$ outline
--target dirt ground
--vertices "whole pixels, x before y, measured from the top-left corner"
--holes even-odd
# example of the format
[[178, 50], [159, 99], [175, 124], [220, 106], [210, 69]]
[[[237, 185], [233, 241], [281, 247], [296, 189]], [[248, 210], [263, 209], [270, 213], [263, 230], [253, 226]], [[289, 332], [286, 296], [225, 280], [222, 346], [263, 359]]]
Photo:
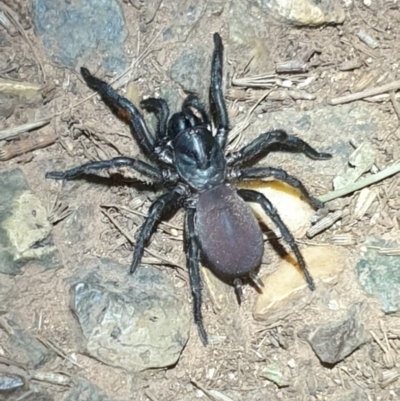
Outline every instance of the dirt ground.
[[[137, 156], [140, 150], [131, 137], [128, 127], [120, 121], [93, 95], [76, 72], [56, 65], [43, 51], [40, 40], [30, 30], [25, 31], [32, 46], [20, 35], [7, 37], [11, 44], [0, 57], [0, 79], [42, 84], [41, 62], [46, 76], [46, 97], [30, 104], [18, 103], [11, 116], [0, 122], [6, 129], [53, 116], [48, 125], [26, 135], [27, 141], [21, 150], [16, 139], [13, 144], [23, 153], [0, 163], [0, 169], [22, 168], [34, 193], [50, 208], [56, 197], [73, 212], [74, 219], [62, 219], [54, 225], [54, 241], [62, 256], [64, 269], [45, 271], [31, 263], [21, 276], [13, 277], [6, 308], [22, 317], [26, 328], [36, 336], [51, 342], [60, 351], [59, 356], [45, 370], [83, 377], [99, 387], [109, 396], [119, 400], [193, 400], [197, 399], [228, 400], [339, 400], [351, 391], [364, 390], [368, 400], [396, 400], [400, 399], [400, 339], [400, 319], [395, 315], [384, 315], [376, 301], [362, 291], [353, 270], [344, 272], [329, 295], [345, 308], [355, 302], [363, 302], [366, 306], [363, 322], [368, 331], [373, 331], [383, 343], [388, 334], [394, 362], [389, 369], [386, 354], [376, 342], [372, 341], [333, 367], [322, 366], [309, 347], [299, 341], [297, 334], [302, 327], [325, 320], [326, 311], [318, 310], [322, 298], [328, 296], [323, 287], [312, 303], [298, 313], [280, 321], [273, 327], [255, 321], [251, 313], [257, 294], [252, 286], [244, 287], [244, 300], [240, 308], [230, 304], [218, 310], [206, 289], [203, 311], [206, 328], [225, 340], [204, 348], [199, 340], [196, 327], [192, 324], [189, 341], [176, 366], [133, 375], [95, 360], [85, 354], [78, 325], [69, 308], [69, 285], [75, 269], [86, 256], [113, 258], [128, 266], [132, 256], [132, 246], [101, 211], [101, 205], [122, 205], [146, 213], [155, 195], [149, 190], [116, 181], [111, 185], [81, 180], [64, 185], [44, 178], [45, 171], [72, 167], [89, 160], [107, 159], [118, 154]], [[262, 72], [275, 75], [275, 64], [287, 60], [307, 44], [316, 48], [310, 61], [312, 67], [302, 75], [316, 77], [312, 89], [316, 99], [278, 100], [265, 102], [266, 114], [290, 109], [299, 112], [317, 109], [335, 97], [396, 81], [400, 62], [400, 6], [397, 1], [376, 0], [367, 8], [361, 0], [347, 1], [345, 24], [318, 28], [289, 27], [271, 20], [269, 31], [274, 40], [265, 40], [263, 44], [270, 58], [262, 70], [247, 71], [246, 76]], [[298, 238], [301, 247], [316, 244], [340, 244], [338, 238], [344, 238], [343, 245], [351, 254], [352, 263], [358, 259], [361, 245], [368, 235], [380, 235], [387, 239], [397, 239], [399, 235], [398, 177], [394, 176], [373, 186], [379, 195], [362, 220], [354, 217], [357, 194], [339, 199], [345, 212], [342, 220], [311, 240]], [[158, 94], [169, 78], [162, 66], [175, 60], [181, 49], [170, 44], [164, 45], [155, 35], [170, 25], [165, 6], [160, 6], [150, 30], [139, 34], [136, 22], [140, 16], [138, 9], [122, 3], [129, 33], [126, 49], [130, 57], [136, 57], [138, 47], [142, 51], [154, 40], [145, 58], [129, 72], [133, 83], [132, 98]], [[400, 155], [400, 107], [394, 91], [391, 97], [368, 102], [368, 106], [379, 111], [381, 130], [369, 139], [377, 153], [376, 166], [380, 170], [398, 160]], [[171, 260], [171, 264], [185, 265], [181, 236], [183, 213], [179, 213], [169, 221], [177, 230], [162, 225], [148, 247]], [[203, 45], [212, 52], [212, 32], [218, 31], [228, 45], [227, 6], [220, 15], [201, 19], [182, 47]], [[329, 172], [301, 169], [296, 174], [313, 194], [322, 195], [332, 190], [333, 171], [341, 174], [347, 167], [340, 158], [332, 159]], [[253, 88], [246, 101], [228, 100], [233, 125], [239, 123], [265, 91]], [[186, 302], [191, 303], [186, 272], [166, 266], [146, 255], [147, 261], [156, 263], [170, 277]], [[263, 366], [277, 361], [292, 381], [289, 387], [279, 388], [262, 376]], [[228, 77], [227, 88], [231, 88], [232, 73], [244, 71], [252, 54], [235, 54], [227, 44], [226, 54]], [[114, 208], [107, 208], [121, 225], [133, 235], [144, 218], [131, 220]], [[279, 256], [267, 244], [260, 275], [272, 272], [279, 262]], [[57, 400], [65, 399], [67, 388], [44, 382], [40, 384]], [[379, 41], [379, 47], [373, 50], [355, 37], [361, 28]], [[45, 136], [56, 139], [55, 144], [29, 152], [29, 142]], [[281, 166], [294, 173], [297, 167], [288, 155]], [[324, 135], [320, 134], [317, 147], [324, 149]], [[237, 92], [230, 97], [237, 100], [245, 92]], [[393, 380], [387, 380], [387, 371], [392, 372]]]

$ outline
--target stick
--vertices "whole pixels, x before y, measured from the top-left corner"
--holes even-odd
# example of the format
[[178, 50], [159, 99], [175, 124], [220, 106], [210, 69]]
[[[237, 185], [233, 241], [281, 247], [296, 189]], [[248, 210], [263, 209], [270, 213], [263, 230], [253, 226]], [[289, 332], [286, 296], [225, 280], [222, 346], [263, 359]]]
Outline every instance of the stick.
[[40, 128], [46, 125], [50, 122], [51, 118], [48, 118], [37, 121], [38, 122], [29, 123], [18, 126], [0, 131], [0, 140], [2, 140], [10, 138], [16, 136], [25, 132]]
[[360, 92], [351, 94], [336, 98], [331, 99], [328, 103], [332, 105], [336, 105], [350, 102], [368, 97], [377, 95], [388, 92], [394, 91], [400, 89], [400, 80], [397, 80], [385, 85], [373, 88], [370, 88]]
[[376, 174], [370, 176], [362, 180], [356, 182], [338, 190], [330, 192], [317, 198], [319, 200], [324, 203], [340, 197], [344, 196], [368, 186], [380, 181], [391, 176], [400, 172], [400, 162], [387, 168], [383, 170]]

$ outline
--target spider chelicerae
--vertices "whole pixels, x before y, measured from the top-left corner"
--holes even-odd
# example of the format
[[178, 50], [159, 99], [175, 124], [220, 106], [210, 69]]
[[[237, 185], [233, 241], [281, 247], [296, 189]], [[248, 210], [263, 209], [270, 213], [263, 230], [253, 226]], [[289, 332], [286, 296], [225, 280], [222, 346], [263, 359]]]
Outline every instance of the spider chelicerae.
[[286, 151], [302, 153], [314, 160], [328, 160], [332, 155], [317, 151], [301, 139], [288, 135], [284, 130], [275, 130], [264, 133], [238, 151], [225, 154], [229, 129], [228, 115], [224, 99], [222, 74], [223, 60], [223, 44], [219, 34], [215, 33], [211, 72], [210, 95], [210, 114], [196, 95], [190, 95], [184, 100], [181, 111], [169, 117], [169, 109], [165, 99], [151, 98], [141, 101], [140, 106], [147, 111], [155, 114], [158, 122], [155, 134], [151, 133], [138, 109], [127, 99], [119, 95], [106, 83], [90, 74], [86, 68], [81, 68], [81, 73], [88, 86], [99, 93], [103, 100], [118, 116], [127, 121], [142, 151], [150, 163], [128, 157], [116, 157], [110, 160], [90, 162], [69, 170], [48, 172], [46, 178], [67, 180], [112, 169], [130, 168], [165, 188], [165, 192], [152, 203], [145, 221], [138, 232], [130, 273], [134, 273], [141, 260], [146, 244], [162, 218], [168, 211], [184, 208], [186, 212], [184, 232], [184, 244], [193, 302], [194, 319], [203, 343], [207, 344], [207, 334], [204, 328], [201, 311], [202, 297], [202, 285], [200, 273], [201, 258], [211, 271], [240, 290], [241, 278], [251, 275], [259, 268], [264, 250], [262, 233], [258, 223], [246, 202], [258, 203], [279, 229], [283, 238], [293, 252], [311, 290], [315, 285], [293, 236], [269, 200], [262, 194], [252, 190], [235, 188], [235, 181], [272, 177], [298, 189], [305, 200], [315, 208], [321, 208], [321, 202], [311, 196], [300, 181], [279, 168], [269, 167], [251, 167], [254, 163], [272, 151]]

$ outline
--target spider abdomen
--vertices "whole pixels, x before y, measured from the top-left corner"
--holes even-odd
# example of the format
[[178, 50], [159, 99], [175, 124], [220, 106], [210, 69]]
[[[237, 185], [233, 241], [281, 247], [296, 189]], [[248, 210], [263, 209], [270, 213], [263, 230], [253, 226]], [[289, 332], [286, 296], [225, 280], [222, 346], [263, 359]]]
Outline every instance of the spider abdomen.
[[200, 194], [196, 210], [196, 223], [201, 249], [210, 269], [218, 275], [227, 278], [234, 278], [246, 275], [260, 265], [264, 249], [261, 229], [251, 210], [242, 198], [236, 193], [234, 189], [226, 185], [220, 185]]

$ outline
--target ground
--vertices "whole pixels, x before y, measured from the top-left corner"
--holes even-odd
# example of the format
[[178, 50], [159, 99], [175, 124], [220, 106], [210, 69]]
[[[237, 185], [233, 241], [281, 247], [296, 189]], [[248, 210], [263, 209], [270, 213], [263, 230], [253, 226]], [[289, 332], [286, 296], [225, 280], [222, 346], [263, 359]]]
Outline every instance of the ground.
[[[117, 119], [84, 84], [77, 69], [65, 68], [48, 57], [32, 28], [24, 31], [31, 43], [22, 36], [9, 36], [4, 29], [0, 37], [6, 51], [0, 55], [0, 76], [3, 80], [35, 83], [44, 88], [39, 97], [28, 102], [17, 98], [3, 104], [0, 123], [7, 129], [52, 116], [47, 126], [26, 135], [28, 142], [36, 143], [39, 137], [50, 137], [51, 146], [32, 151], [27, 143], [20, 155], [0, 162], [1, 171], [18, 167], [24, 172], [30, 187], [54, 215], [51, 204], [58, 198], [73, 214], [53, 224], [54, 242], [61, 255], [64, 267], [56, 270], [46, 270], [32, 262], [19, 276], [3, 278], [9, 290], [0, 311], [20, 315], [23, 327], [48, 344], [55, 344], [59, 354], [44, 370], [86, 378], [115, 400], [193, 400], [199, 398], [221, 400], [400, 400], [400, 385], [396, 380], [400, 371], [400, 318], [382, 311], [377, 300], [363, 291], [354, 271], [366, 238], [376, 236], [386, 240], [397, 239], [399, 235], [398, 175], [369, 187], [378, 195], [365, 215], [357, 218], [358, 192], [336, 199], [343, 216], [340, 221], [312, 239], [297, 238], [302, 248], [318, 245], [335, 245], [347, 250], [347, 268], [333, 285], [319, 287], [309, 304], [273, 322], [255, 321], [252, 312], [258, 293], [251, 285], [244, 286], [244, 299], [239, 309], [231, 287], [221, 283], [216, 297], [212, 285], [206, 290], [203, 309], [205, 326], [217, 341], [205, 348], [200, 342], [195, 325], [191, 325], [189, 341], [175, 366], [132, 374], [97, 361], [86, 354], [79, 327], [69, 308], [69, 290], [74, 272], [87, 257], [108, 257], [128, 266], [132, 256], [132, 246], [101, 210], [108, 210], [132, 237], [144, 218], [139, 215], [127, 217], [114, 205], [121, 205], [145, 214], [156, 195], [149, 188], [115, 180], [108, 186], [105, 181], [76, 181], [64, 184], [45, 179], [45, 172], [73, 167], [89, 160], [107, 159], [118, 154], [136, 156], [140, 152], [126, 125]], [[173, 102], [186, 96], [181, 85], [171, 82], [170, 68], [184, 51], [202, 47], [207, 55], [212, 53], [212, 32], [219, 31], [226, 45], [226, 83], [232, 126], [239, 124], [267, 89], [251, 87], [249, 82], [242, 87], [233, 86], [234, 79], [262, 74], [271, 74], [277, 98], [269, 97], [256, 108], [250, 119], [250, 127], [239, 136], [240, 145], [271, 128], [282, 128], [305, 139], [319, 150], [332, 152], [333, 158], [328, 162], [311, 161], [302, 156], [282, 154], [270, 158], [268, 162], [282, 167], [302, 180], [313, 195], [318, 196], [331, 192], [334, 178], [348, 170], [348, 157], [357, 146], [367, 142], [375, 152], [375, 173], [398, 161], [400, 153], [399, 107], [394, 90], [380, 97], [332, 107], [330, 102], [333, 98], [396, 81], [400, 57], [400, 7], [396, 0], [359, 1], [343, 0], [346, 16], [343, 24], [316, 28], [289, 26], [270, 18], [263, 37], [243, 45], [233, 40], [232, 5], [212, 1], [181, 42], [163, 41], [160, 33], [179, 22], [172, 20], [171, 2], [162, 3], [150, 24], [136, 24], [148, 16], [145, 5], [139, 10], [126, 2], [121, 4], [128, 33], [125, 50], [129, 60], [136, 60], [120, 90], [134, 101], [144, 96], [163, 95]], [[304, 327], [342, 319], [350, 305], [362, 303], [362, 322], [367, 332], [371, 332], [393, 352], [391, 358], [374, 339], [334, 366], [322, 365], [309, 346], [297, 335]], [[181, 241], [183, 213], [179, 212], [153, 236], [149, 249], [166, 258], [168, 265], [146, 253], [145, 263], [156, 265], [171, 278], [186, 303], [191, 303], [185, 270], [173, 267], [186, 264]], [[312, 49], [307, 71], [297, 74], [276, 75], [275, 68], [278, 63], [294, 59], [307, 50]], [[265, 379], [264, 368], [276, 362], [291, 384], [281, 388]], [[281, 261], [279, 256], [267, 242], [260, 277], [273, 272]], [[66, 399], [68, 388], [43, 382], [42, 386], [57, 400]], [[379, 42], [379, 48], [370, 48], [355, 36], [362, 29]], [[312, 79], [304, 91], [294, 85], [294, 95], [289, 97], [282, 81], [303, 82]], [[200, 94], [208, 86], [209, 72], [205, 69], [204, 80], [194, 81]], [[98, 73], [109, 82], [113, 77], [100, 68]], [[7, 356], [6, 346], [0, 341], [0, 357]], [[97, 59], [90, 66], [96, 74]], [[311, 121], [312, 129], [304, 127]]]

